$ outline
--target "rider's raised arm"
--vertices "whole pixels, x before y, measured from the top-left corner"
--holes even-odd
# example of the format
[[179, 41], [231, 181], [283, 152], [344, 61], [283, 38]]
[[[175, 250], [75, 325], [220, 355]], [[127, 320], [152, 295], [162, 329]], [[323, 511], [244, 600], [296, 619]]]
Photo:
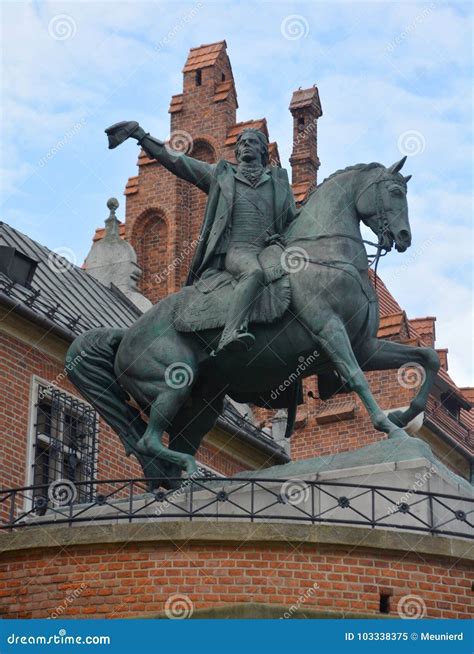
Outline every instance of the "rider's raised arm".
[[212, 164], [207, 163], [173, 150], [162, 142], [146, 133], [137, 139], [139, 143], [148, 155], [152, 158], [158, 161], [175, 175], [195, 185], [208, 194], [214, 167]]
[[113, 149], [129, 138], [136, 139], [148, 155], [159, 162], [177, 176], [197, 186], [205, 192], [209, 192], [215, 166], [188, 156], [172, 149], [159, 140], [147, 134], [136, 121], [122, 121], [113, 125], [105, 130], [109, 141], [109, 149]]

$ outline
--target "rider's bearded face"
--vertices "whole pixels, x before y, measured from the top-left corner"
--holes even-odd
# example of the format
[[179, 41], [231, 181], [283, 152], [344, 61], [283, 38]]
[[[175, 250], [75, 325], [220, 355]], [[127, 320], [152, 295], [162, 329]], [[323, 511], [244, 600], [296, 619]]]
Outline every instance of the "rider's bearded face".
[[237, 146], [237, 150], [236, 154], [238, 162], [253, 163], [262, 163], [262, 146], [258, 137], [251, 133], [243, 133], [240, 138]]

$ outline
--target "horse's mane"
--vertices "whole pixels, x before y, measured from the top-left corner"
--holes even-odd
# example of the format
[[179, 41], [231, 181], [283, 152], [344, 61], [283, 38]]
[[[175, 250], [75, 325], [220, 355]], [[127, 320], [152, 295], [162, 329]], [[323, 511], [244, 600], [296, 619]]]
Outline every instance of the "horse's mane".
[[367, 164], [361, 163], [345, 167], [345, 168], [337, 170], [322, 181], [322, 183], [318, 184], [316, 188], [311, 191], [306, 201], [316, 192], [320, 190], [323, 185], [328, 181], [332, 179], [337, 176], [350, 171], [357, 171], [368, 170], [381, 167], [384, 168], [383, 164], [373, 162]]

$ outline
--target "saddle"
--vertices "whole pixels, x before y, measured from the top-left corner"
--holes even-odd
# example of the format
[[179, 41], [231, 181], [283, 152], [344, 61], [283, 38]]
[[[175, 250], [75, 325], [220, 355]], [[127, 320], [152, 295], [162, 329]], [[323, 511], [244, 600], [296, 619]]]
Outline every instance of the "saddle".
[[[209, 269], [194, 285], [183, 288], [178, 295], [178, 299], [173, 316], [173, 323], [176, 330], [180, 332], [194, 332], [224, 327], [232, 299], [232, 290], [237, 283], [233, 276], [226, 270]], [[291, 289], [289, 277], [281, 262], [282, 248], [277, 245], [271, 245], [260, 253], [259, 258], [265, 277], [265, 283], [256, 300], [250, 316], [250, 323], [270, 324], [281, 318], [289, 306], [291, 299]]]

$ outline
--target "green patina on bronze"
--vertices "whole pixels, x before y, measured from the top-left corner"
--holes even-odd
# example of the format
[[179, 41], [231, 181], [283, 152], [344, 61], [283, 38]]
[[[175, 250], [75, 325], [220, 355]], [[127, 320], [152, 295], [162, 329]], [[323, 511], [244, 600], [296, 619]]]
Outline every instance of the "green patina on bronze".
[[[223, 160], [211, 165], [174, 151], [133, 122], [118, 123], [107, 130], [111, 149], [132, 136], [151, 156], [173, 173], [209, 194], [204, 219], [186, 288], [163, 299], [144, 314], [130, 329], [95, 329], [76, 338], [66, 358], [73, 361], [78, 351], [88, 353], [69, 373], [74, 384], [119, 435], [127, 452], [137, 457], [151, 486], [172, 486], [184, 467], [191, 474], [197, 470], [194, 456], [205, 434], [212, 429], [221, 411], [224, 396], [270, 408], [288, 408], [287, 437], [292, 433], [297, 404], [301, 401], [301, 380], [317, 374], [320, 395], [324, 400], [340, 390], [356, 392], [364, 404], [376, 429], [400, 440], [410, 438], [403, 428], [423, 410], [440, 363], [435, 350], [376, 339], [379, 319], [376, 294], [368, 274], [368, 259], [360, 231], [361, 221], [377, 235], [377, 254], [394, 247], [403, 253], [411, 244], [406, 191], [408, 178], [399, 173], [407, 157], [387, 168], [379, 163], [353, 165], [332, 175], [311, 194], [302, 207], [296, 210], [287, 174], [282, 168], [269, 166], [266, 136], [247, 129], [238, 138], [236, 149], [237, 165]], [[394, 369], [408, 363], [421, 365], [425, 372], [423, 382], [407, 410], [385, 414], [376, 403], [363, 371]], [[161, 442], [165, 431], [170, 435], [169, 448]], [[128, 403], [132, 398], [149, 420]], [[273, 304], [264, 298], [273, 293], [277, 301]], [[286, 309], [284, 292], [291, 298]], [[222, 306], [227, 307], [222, 320]]]

